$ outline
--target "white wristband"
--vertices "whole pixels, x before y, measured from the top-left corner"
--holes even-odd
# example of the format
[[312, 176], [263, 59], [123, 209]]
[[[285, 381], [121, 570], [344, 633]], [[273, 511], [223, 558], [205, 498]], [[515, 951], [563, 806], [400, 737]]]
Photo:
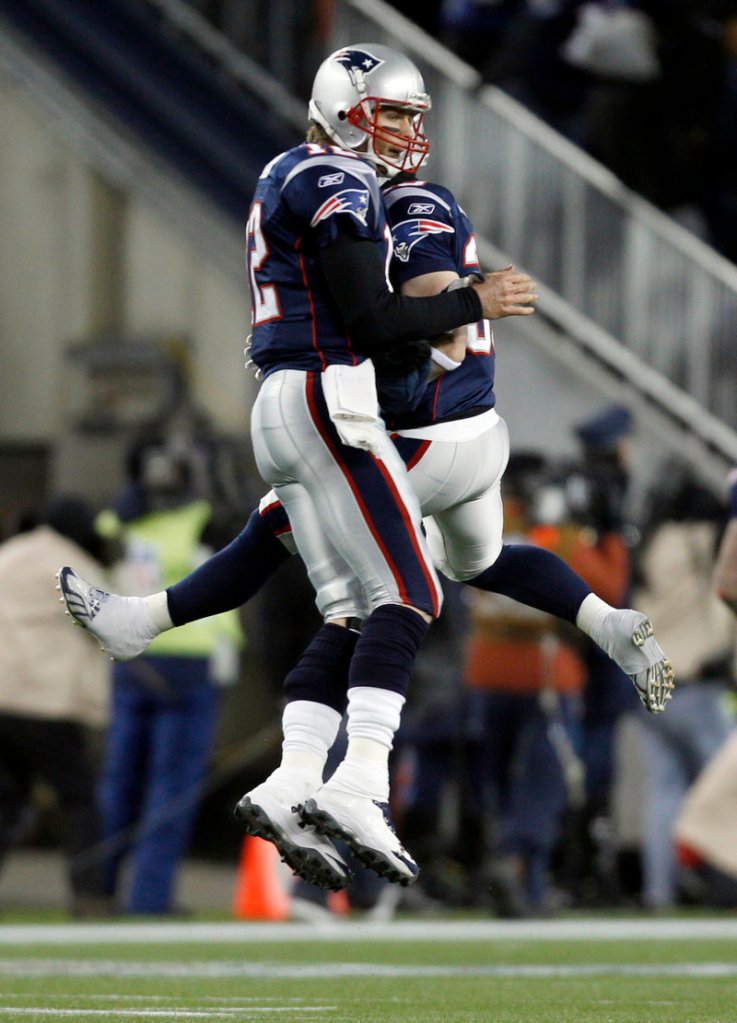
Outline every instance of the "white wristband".
[[447, 371], [453, 371], [459, 369], [462, 363], [454, 360], [438, 349], [433, 347], [431, 350], [431, 360]]

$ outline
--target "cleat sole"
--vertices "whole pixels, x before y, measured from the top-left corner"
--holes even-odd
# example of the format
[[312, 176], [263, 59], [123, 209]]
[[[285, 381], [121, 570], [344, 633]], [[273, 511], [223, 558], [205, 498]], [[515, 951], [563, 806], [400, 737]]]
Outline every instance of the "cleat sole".
[[233, 814], [243, 825], [248, 834], [267, 840], [276, 846], [282, 860], [298, 876], [324, 890], [337, 891], [345, 888], [351, 879], [350, 874], [344, 874], [339, 871], [315, 850], [298, 846], [289, 840], [281, 828], [275, 825], [265, 810], [246, 797], [237, 804]]
[[378, 851], [360, 842], [355, 834], [341, 825], [328, 813], [319, 809], [314, 800], [307, 800], [305, 804], [298, 807], [298, 811], [303, 821], [313, 827], [320, 834], [345, 842], [360, 861], [380, 877], [385, 878], [391, 883], [406, 887], [412, 884], [418, 878], [419, 870], [414, 876], [409, 877], [399, 870], [388, 858]]

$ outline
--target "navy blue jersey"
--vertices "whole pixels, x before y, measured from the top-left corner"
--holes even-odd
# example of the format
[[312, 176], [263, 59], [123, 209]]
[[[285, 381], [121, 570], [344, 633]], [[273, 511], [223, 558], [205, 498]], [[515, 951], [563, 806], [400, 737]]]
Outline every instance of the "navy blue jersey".
[[[395, 289], [399, 290], [403, 282], [422, 275], [443, 270], [452, 271], [462, 277], [480, 271], [476, 243], [471, 223], [451, 192], [437, 184], [411, 181], [389, 186], [384, 193], [394, 252], [391, 274]], [[386, 418], [390, 429], [418, 427], [483, 411], [494, 406], [494, 350], [491, 324], [484, 320], [468, 326], [467, 356], [459, 369], [444, 373], [429, 384], [421, 401], [411, 413]]]
[[361, 157], [330, 146], [305, 143], [277, 156], [264, 170], [258, 182], [248, 221], [247, 260], [252, 300], [252, 359], [265, 375], [277, 369], [291, 368], [322, 371], [329, 363], [357, 363], [364, 357], [355, 354], [340, 315], [326, 288], [318, 263], [318, 251], [338, 238], [337, 218], [358, 238], [377, 242], [388, 263], [391, 245], [382, 198], [373, 166]]

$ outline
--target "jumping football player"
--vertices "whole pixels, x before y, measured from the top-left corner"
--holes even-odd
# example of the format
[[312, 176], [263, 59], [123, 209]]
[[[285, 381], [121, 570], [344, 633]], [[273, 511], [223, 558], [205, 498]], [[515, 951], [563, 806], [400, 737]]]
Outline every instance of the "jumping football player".
[[[433, 356], [441, 374], [426, 386], [414, 410], [386, 415], [419, 499], [434, 560], [445, 574], [483, 589], [501, 592], [575, 623], [594, 639], [628, 672], [649, 711], [662, 710], [672, 686], [669, 667], [643, 614], [613, 609], [600, 600], [559, 558], [535, 546], [502, 546], [501, 478], [508, 456], [507, 428], [494, 409], [494, 352], [490, 324], [483, 318], [455, 334]], [[311, 105], [311, 141], [377, 148], [381, 177], [395, 180], [383, 191], [394, 240], [393, 278], [406, 296], [433, 296], [447, 287], [476, 281], [479, 270], [472, 227], [449, 191], [397, 172], [417, 169], [398, 143], [405, 137], [416, 143], [416, 111], [397, 101], [411, 91], [406, 85], [398, 92], [396, 81], [409, 74], [416, 92], [418, 72], [400, 55], [382, 46], [355, 46], [329, 57], [316, 78]], [[294, 849], [313, 840], [309, 829], [298, 826], [306, 821], [336, 837], [344, 837], [365, 860], [391, 878], [406, 884], [417, 869], [396, 838], [384, 849], [353, 819], [350, 794], [327, 786], [303, 799], [302, 821], [290, 808], [294, 805], [296, 750], [324, 753], [345, 704], [348, 668], [357, 634], [337, 624], [365, 618], [370, 608], [361, 592], [352, 587], [346, 566], [333, 556], [324, 585], [318, 585], [318, 605], [327, 622], [285, 685], [285, 761], [273, 776], [241, 800], [238, 811], [251, 829], [275, 841], [289, 863], [302, 859]], [[92, 597], [88, 586], [66, 568], [59, 579], [71, 613], [115, 656], [135, 656], [159, 629], [245, 602], [288, 555], [289, 519], [273, 494], [253, 514], [244, 532], [195, 574], [154, 598]], [[367, 105], [344, 70], [346, 60], [359, 61], [385, 73], [372, 80]], [[301, 672], [332, 679], [330, 700], [302, 688]], [[396, 723], [402, 705], [381, 691], [369, 694], [374, 708], [393, 702]], [[339, 291], [350, 288], [350, 266], [333, 267]], [[327, 704], [335, 712], [331, 729], [320, 730], [310, 716], [323, 721]], [[356, 122], [363, 127], [360, 141], [348, 125]], [[301, 872], [307, 877], [316, 857], [312, 856]], [[495, 319], [504, 312], [499, 302], [490, 312]], [[380, 121], [378, 137], [370, 132], [373, 121]], [[381, 804], [385, 801], [382, 760]]]

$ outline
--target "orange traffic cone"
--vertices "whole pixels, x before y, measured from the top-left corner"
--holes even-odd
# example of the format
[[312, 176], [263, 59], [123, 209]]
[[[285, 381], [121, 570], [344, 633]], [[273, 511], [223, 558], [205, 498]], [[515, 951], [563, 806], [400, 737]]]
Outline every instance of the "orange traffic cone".
[[336, 891], [331, 891], [327, 893], [327, 907], [333, 915], [340, 916], [346, 916], [350, 914], [351, 907], [347, 891], [344, 889]]
[[243, 843], [234, 896], [233, 911], [235, 917], [259, 920], [286, 920], [289, 916], [289, 871], [281, 862], [276, 845], [255, 836], [246, 836]]

